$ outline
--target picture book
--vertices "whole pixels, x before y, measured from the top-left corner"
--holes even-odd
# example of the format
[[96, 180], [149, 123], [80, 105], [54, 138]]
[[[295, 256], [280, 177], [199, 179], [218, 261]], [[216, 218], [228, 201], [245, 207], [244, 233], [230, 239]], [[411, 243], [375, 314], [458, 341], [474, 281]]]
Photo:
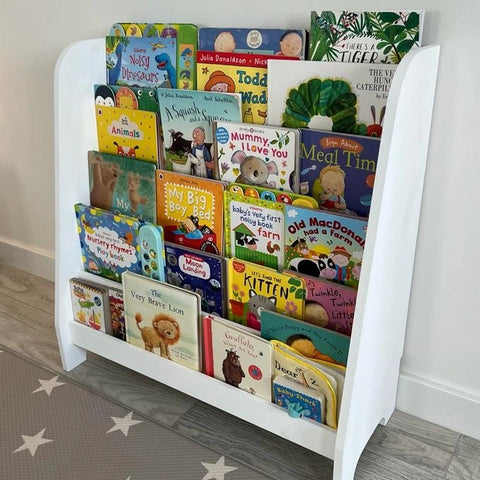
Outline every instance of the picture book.
[[212, 148], [213, 138], [213, 122], [217, 120], [232, 121], [240, 121], [242, 117], [241, 94], [209, 91], [166, 89], [158, 88], [157, 92], [164, 143], [164, 169], [207, 178], [219, 178]]
[[323, 424], [325, 421], [325, 407], [326, 401], [325, 396], [322, 392], [305, 386], [287, 376], [281, 375], [276, 375], [273, 381], [273, 389], [274, 403], [287, 410], [290, 417], [297, 418], [308, 418]]
[[368, 217], [370, 208], [380, 144], [380, 138], [311, 129], [300, 129], [300, 142], [299, 191], [316, 199], [321, 207], [336, 212]]
[[224, 195], [225, 213], [225, 256], [234, 257], [279, 270], [283, 269], [285, 244], [284, 237], [284, 204], [273, 201], [241, 195], [226, 191]]
[[299, 133], [298, 129], [291, 129], [269, 126], [217, 121], [214, 126], [214, 144], [215, 148], [220, 180], [228, 182], [233, 182], [294, 192], [298, 190], [298, 175]]
[[309, 128], [371, 136], [381, 136], [383, 119], [389, 91], [397, 66], [390, 64], [345, 63], [335, 62], [301, 61], [291, 64], [283, 60], [268, 60], [268, 124], [292, 128]]
[[111, 334], [110, 314], [109, 314], [108, 291], [106, 287], [80, 278], [73, 278], [69, 280], [73, 313], [73, 317], [76, 321], [96, 330]]
[[223, 195], [225, 188], [224, 184], [216, 180], [197, 177], [164, 170], [157, 170], [156, 182], [157, 194], [157, 224], [163, 227], [165, 240], [176, 244], [211, 253], [223, 255], [224, 222]]
[[352, 287], [357, 288], [360, 276], [363, 253], [365, 244], [367, 225], [366, 219], [338, 214], [324, 210], [317, 210], [285, 205], [285, 249], [284, 264], [285, 268], [316, 277], [325, 279]]
[[262, 310], [260, 315], [261, 329], [261, 336], [268, 340], [278, 340], [291, 347], [309, 358], [319, 359], [326, 362], [346, 366], [347, 362], [350, 343], [350, 337], [346, 335], [287, 316], [274, 311]]
[[154, 223], [156, 219], [156, 198], [155, 177], [156, 165], [151, 162], [93, 151], [88, 151], [88, 157], [89, 173], [90, 205], [96, 207], [139, 218]]
[[227, 284], [226, 273], [226, 261], [224, 257], [199, 250], [195, 250], [170, 243], [165, 243], [166, 269], [166, 279], [167, 283], [198, 293], [201, 299], [201, 308], [203, 312], [210, 313], [224, 317], [227, 313], [226, 304], [223, 286]]
[[141, 159], [157, 164], [159, 157], [158, 120], [158, 115], [153, 112], [124, 108], [95, 105], [96, 111], [96, 120], [98, 147], [98, 151], [115, 155]]
[[223, 52], [246, 53], [299, 57], [301, 59], [305, 58], [307, 47], [305, 30], [299, 29], [249, 28], [232, 28], [200, 27], [198, 35], [199, 37], [199, 50]]
[[124, 311], [123, 292], [122, 288], [108, 288], [108, 294], [110, 314], [111, 323], [112, 335], [113, 336], [121, 340], [126, 341], [125, 315]]
[[228, 319], [248, 326], [260, 331], [260, 313], [264, 310], [274, 311], [300, 319], [303, 319], [304, 311], [305, 285], [303, 280], [294, 275], [284, 273], [280, 273], [273, 269], [237, 259], [233, 258], [227, 260], [228, 280], [227, 290], [228, 300]]
[[198, 28], [196, 25], [184, 23], [171, 24], [159, 23], [115, 23], [112, 27], [109, 33], [110, 37], [119, 37], [128, 36], [149, 38], [156, 50], [163, 49], [163, 45], [167, 38], [176, 38], [176, 62], [177, 82], [174, 87], [180, 89], [196, 89], [196, 62], [195, 62], [198, 40]]
[[123, 288], [127, 341], [132, 344], [147, 351], [195, 370], [201, 370], [201, 347], [199, 334], [200, 316], [200, 295], [163, 282], [130, 272], [123, 272]]
[[286, 57], [252, 54], [225, 52], [203, 51], [198, 50], [197, 55], [197, 89], [201, 90], [218, 92], [241, 93], [242, 99], [242, 122], [254, 124], [265, 124], [267, 116], [267, 63], [269, 59], [277, 59], [281, 58], [290, 61], [299, 59], [295, 57]]
[[155, 39], [144, 37], [125, 36], [121, 37], [113, 36], [106, 36], [106, 84], [136, 86], [153, 88], [158, 87], [177, 88], [177, 72], [176, 68], [177, 58], [177, 39], [173, 37]]
[[158, 101], [156, 97], [156, 91], [154, 88], [140, 87], [132, 87], [117, 85], [95, 84], [94, 89], [95, 104], [99, 106], [106, 106], [147, 111], [158, 113]]
[[424, 11], [338, 11], [312, 11], [310, 23], [308, 57], [311, 60], [342, 62], [381, 63], [387, 63], [398, 64], [407, 52], [421, 45], [421, 41]]
[[213, 315], [203, 315], [203, 323], [205, 370], [206, 374], [223, 381], [233, 386], [272, 402], [273, 344], [259, 336], [257, 331]]
[[142, 273], [142, 267], [139, 253], [140, 249], [138, 240], [139, 230], [143, 222], [136, 218], [89, 206], [79, 203], [74, 206], [81, 250], [82, 260], [85, 271], [116, 281], [121, 283], [121, 273], [126, 270], [130, 270], [136, 273]]

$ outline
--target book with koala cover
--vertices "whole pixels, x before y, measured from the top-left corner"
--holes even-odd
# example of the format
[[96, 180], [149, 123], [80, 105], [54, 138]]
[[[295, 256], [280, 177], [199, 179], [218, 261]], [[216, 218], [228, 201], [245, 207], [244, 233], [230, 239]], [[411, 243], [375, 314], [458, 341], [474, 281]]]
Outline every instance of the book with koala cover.
[[273, 269], [235, 258], [227, 259], [228, 284], [227, 288], [228, 310], [228, 319], [260, 331], [260, 311], [267, 310], [278, 312], [302, 320], [304, 313], [305, 283], [299, 276], [279, 272]]
[[122, 277], [127, 342], [152, 353], [195, 370], [201, 370], [201, 343], [199, 334], [200, 320], [200, 296], [196, 293], [185, 290], [167, 283], [130, 272], [123, 272]]
[[115, 212], [139, 218], [152, 223], [156, 223], [156, 199], [155, 176], [156, 166], [151, 162], [93, 151], [88, 151], [90, 198], [90, 205]]
[[294, 192], [298, 191], [298, 174], [297, 161], [299, 150], [299, 130], [261, 125], [217, 121], [214, 125], [214, 142], [219, 174], [219, 179], [229, 183], [233, 182]]
[[273, 369], [273, 347], [270, 342], [260, 337], [257, 331], [250, 328], [211, 314], [204, 314], [203, 319], [204, 359], [204, 370], [207, 375], [214, 377], [242, 390], [270, 401], [272, 400], [271, 386]]

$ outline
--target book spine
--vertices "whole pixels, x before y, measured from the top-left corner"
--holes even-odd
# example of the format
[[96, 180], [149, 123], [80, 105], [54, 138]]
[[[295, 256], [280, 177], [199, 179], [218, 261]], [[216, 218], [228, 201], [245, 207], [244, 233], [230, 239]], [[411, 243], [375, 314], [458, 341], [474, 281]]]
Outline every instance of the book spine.
[[211, 322], [211, 318], [208, 316], [204, 316], [202, 324], [203, 328], [203, 340], [204, 362], [204, 373], [209, 376], [213, 377], [214, 373], [213, 362], [212, 332]]

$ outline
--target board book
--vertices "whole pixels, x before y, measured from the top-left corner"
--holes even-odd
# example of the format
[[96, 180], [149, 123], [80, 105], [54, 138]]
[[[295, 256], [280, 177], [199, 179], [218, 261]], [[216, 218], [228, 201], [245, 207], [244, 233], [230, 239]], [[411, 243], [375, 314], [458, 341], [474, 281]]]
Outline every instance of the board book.
[[166, 270], [166, 279], [167, 283], [198, 293], [201, 298], [201, 308], [203, 312], [214, 314], [225, 318], [227, 312], [224, 290], [224, 286], [227, 282], [226, 273], [226, 261], [224, 257], [202, 251], [180, 246], [172, 243], [165, 243]]
[[273, 347], [270, 342], [261, 338], [257, 331], [213, 315], [203, 315], [203, 323], [205, 370], [206, 374], [223, 381], [233, 386], [272, 402]]
[[389, 63], [398, 64], [408, 51], [421, 45], [422, 30], [424, 11], [419, 10], [415, 11], [346, 11], [336, 10], [332, 11], [311, 12], [308, 58], [312, 60], [343, 62], [380, 63]]
[[130, 272], [125, 272], [122, 276], [127, 341], [133, 345], [194, 370], [201, 370], [201, 347], [199, 334], [200, 316], [200, 300], [199, 295], [168, 284], [163, 282]]
[[156, 92], [154, 88], [140, 87], [132, 87], [116, 85], [98, 84], [94, 84], [94, 96], [96, 105], [124, 108], [147, 111], [158, 113], [158, 101], [156, 97]]
[[357, 288], [359, 280], [367, 230], [367, 220], [362, 218], [338, 214], [326, 210], [310, 209], [288, 205], [285, 205], [285, 249], [284, 264], [285, 268], [316, 277], [325, 279], [352, 287]]
[[112, 333], [111, 331], [111, 335], [121, 340], [126, 341], [126, 335], [125, 318], [123, 296], [123, 292], [122, 288], [108, 288], [108, 294], [110, 314]]
[[165, 240], [180, 245], [215, 254], [223, 255], [224, 222], [223, 195], [225, 188], [224, 184], [213, 179], [201, 178], [163, 170], [157, 170], [156, 182], [157, 196], [157, 224], [163, 227]]
[[317, 199], [320, 208], [365, 217], [369, 215], [380, 144], [380, 138], [311, 129], [300, 129], [299, 182], [299, 192]]
[[240, 260], [235, 258], [227, 259], [228, 279], [227, 293], [228, 299], [228, 319], [260, 331], [260, 313], [264, 310], [274, 311], [301, 319], [304, 313], [305, 286], [303, 280], [294, 275], [276, 272], [276, 270]]
[[157, 93], [164, 143], [163, 160], [165, 169], [207, 178], [218, 178], [218, 174], [212, 146], [213, 140], [213, 123], [218, 120], [227, 121], [241, 121], [242, 113], [241, 96], [237, 93], [226, 93], [210, 91], [188, 90], [190, 91], [164, 88], [158, 88]]
[[298, 190], [298, 164], [297, 160], [299, 152], [299, 131], [295, 129], [229, 122], [217, 121], [214, 125], [214, 145], [216, 154], [219, 179], [230, 183], [235, 182], [250, 185], [294, 192]]
[[389, 91], [397, 66], [390, 64], [373, 64], [303, 61], [292, 64], [284, 60], [268, 60], [268, 124], [292, 128], [308, 128], [381, 137], [382, 130], [381, 119], [383, 119]]
[[152, 223], [156, 222], [156, 198], [155, 177], [156, 167], [153, 163], [133, 158], [126, 158], [121, 156], [102, 153], [95, 151], [88, 151], [90, 205], [114, 212], [136, 217]]

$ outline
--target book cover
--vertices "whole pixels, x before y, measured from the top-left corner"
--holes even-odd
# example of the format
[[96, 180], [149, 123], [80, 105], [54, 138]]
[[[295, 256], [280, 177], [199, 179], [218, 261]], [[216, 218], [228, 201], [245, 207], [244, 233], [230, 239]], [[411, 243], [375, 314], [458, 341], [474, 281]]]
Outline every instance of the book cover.
[[124, 310], [123, 291], [121, 288], [108, 288], [108, 294], [110, 314], [112, 333], [111, 331], [111, 335], [121, 340], [126, 341], [126, 337], [125, 316]]
[[197, 90], [236, 93], [241, 93], [242, 99], [242, 117], [240, 121], [252, 124], [265, 124], [267, 116], [267, 59], [279, 59], [298, 60], [298, 57], [278, 57], [265, 55], [225, 52], [205, 51], [198, 50], [197, 55]]
[[424, 12], [420, 10], [414, 11], [346, 11], [336, 10], [332, 11], [311, 12], [308, 58], [312, 60], [342, 62], [387, 63], [398, 64], [407, 52], [414, 48], [420, 47]]
[[260, 315], [261, 325], [261, 337], [270, 340], [278, 340], [310, 358], [322, 360], [326, 362], [346, 366], [347, 362], [350, 343], [350, 337], [346, 335], [287, 316], [274, 311], [263, 310]]
[[274, 201], [240, 195], [228, 191], [224, 192], [225, 216], [225, 256], [234, 257], [279, 270], [283, 269], [285, 244], [284, 237], [284, 204]]
[[147, 111], [158, 113], [158, 101], [156, 97], [156, 92], [154, 88], [140, 87], [132, 87], [116, 85], [94, 84], [94, 91], [95, 105], [124, 108]]
[[316, 199], [320, 207], [337, 212], [368, 217], [370, 208], [380, 144], [380, 138], [311, 129], [300, 129], [300, 142], [299, 191]]
[[122, 276], [127, 341], [138, 347], [195, 370], [201, 370], [201, 348], [199, 335], [200, 315], [200, 300], [199, 295], [168, 284], [163, 282], [130, 272], [125, 272]]
[[208, 91], [167, 89], [158, 88], [157, 92], [164, 143], [164, 169], [207, 178], [218, 178], [218, 173], [212, 147], [213, 140], [213, 122], [218, 120], [227, 121], [240, 121], [242, 117], [241, 94]]
[[96, 330], [107, 333], [111, 333], [110, 322], [110, 318], [108, 304], [108, 293], [107, 288], [89, 281], [78, 278], [73, 278], [69, 280], [73, 314], [73, 316], [76, 321]]
[[121, 283], [121, 273], [127, 269], [137, 273], [142, 273], [141, 260], [139, 254], [140, 248], [138, 240], [139, 229], [143, 222], [136, 218], [85, 205], [79, 203], [74, 206], [81, 250], [82, 260], [85, 271], [116, 281]]
[[307, 47], [305, 30], [297, 29], [253, 28], [232, 28], [200, 27], [198, 33], [199, 41], [198, 50], [225, 52], [244, 53], [299, 57], [304, 60]]
[[298, 169], [297, 160], [299, 152], [299, 131], [295, 129], [229, 122], [217, 121], [214, 126], [214, 143], [219, 174], [219, 179], [229, 183], [233, 182], [294, 192], [298, 190]]
[[163, 170], [157, 170], [156, 182], [157, 194], [157, 224], [163, 227], [165, 240], [182, 246], [217, 254], [223, 255], [224, 222], [223, 195], [226, 185], [213, 179], [201, 178]]
[[158, 115], [153, 112], [124, 108], [95, 105], [95, 110], [98, 146], [98, 151], [115, 155], [141, 159], [157, 164], [159, 158], [158, 119]]
[[223, 286], [227, 284], [226, 273], [226, 261], [224, 257], [198, 250], [191, 249], [170, 243], [165, 243], [166, 269], [166, 279], [167, 283], [198, 293], [201, 298], [201, 308], [203, 312], [210, 313], [223, 317], [227, 314], [225, 297]]
[[152, 223], [156, 221], [156, 197], [155, 178], [156, 166], [151, 162], [93, 151], [88, 151], [90, 205], [114, 212], [136, 217]]
[[260, 313], [264, 310], [279, 312], [299, 319], [303, 318], [304, 312], [305, 285], [303, 280], [294, 275], [284, 273], [280, 273], [273, 269], [260, 266], [250, 262], [246, 262], [235, 258], [227, 259], [228, 281], [227, 289], [228, 303], [228, 319], [248, 326], [260, 331]]
[[273, 381], [273, 389], [274, 403], [287, 410], [288, 414], [295, 418], [308, 418], [323, 424], [325, 421], [325, 406], [326, 402], [325, 395], [321, 392], [305, 386], [284, 375], [276, 375]]
[[177, 72], [176, 68], [177, 56], [177, 41], [175, 37], [153, 39], [144, 37], [123, 36], [125, 37], [107, 36], [105, 40], [106, 50], [106, 84], [148, 87], [152, 88], [159, 87], [176, 88], [177, 82]]
[[192, 24], [184, 23], [115, 23], [108, 34], [112, 37], [133, 36], [138, 37], [140, 36], [148, 38], [152, 41], [152, 45], [157, 49], [163, 49], [163, 39], [176, 38], [176, 62], [177, 82], [175, 87], [179, 89], [196, 89], [196, 66], [195, 62], [198, 40], [198, 27]]
[[282, 60], [268, 60], [268, 124], [292, 128], [309, 128], [371, 136], [381, 136], [383, 119], [390, 86], [398, 65], [384, 64], [349, 63], [309, 61], [299, 61], [292, 64]]
[[317, 210], [285, 205], [285, 268], [316, 277], [321, 277], [325, 279], [352, 287], [357, 288], [360, 276], [363, 253], [365, 244], [367, 225], [367, 219], [338, 214], [324, 210]]
[[233, 386], [272, 402], [273, 347], [270, 342], [261, 338], [256, 331], [242, 325], [237, 324], [214, 315], [203, 315], [203, 330], [205, 338], [204, 347], [206, 373]]

